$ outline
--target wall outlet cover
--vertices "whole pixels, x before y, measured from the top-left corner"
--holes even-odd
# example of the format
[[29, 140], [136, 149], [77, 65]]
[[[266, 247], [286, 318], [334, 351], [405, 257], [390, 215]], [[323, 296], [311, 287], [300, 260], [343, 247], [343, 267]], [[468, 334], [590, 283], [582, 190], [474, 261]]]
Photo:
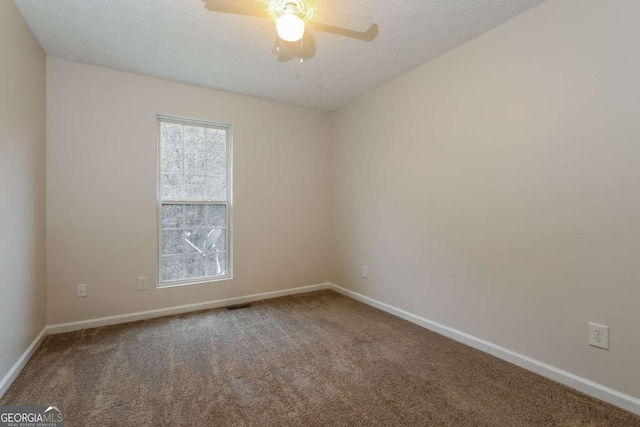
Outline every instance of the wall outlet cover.
[[79, 298], [83, 298], [87, 296], [87, 285], [85, 284], [78, 284], [77, 287], [77, 297]]
[[609, 327], [607, 326], [593, 323], [589, 322], [589, 345], [596, 347], [605, 349], [610, 350], [609, 337]]

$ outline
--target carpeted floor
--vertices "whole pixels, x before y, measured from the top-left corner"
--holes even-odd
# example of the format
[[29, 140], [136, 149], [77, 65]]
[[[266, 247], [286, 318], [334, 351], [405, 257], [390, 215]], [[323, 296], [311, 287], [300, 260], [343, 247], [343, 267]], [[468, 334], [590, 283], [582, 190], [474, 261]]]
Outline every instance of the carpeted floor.
[[640, 426], [640, 418], [546, 379], [400, 319], [330, 291], [319, 292], [259, 302], [249, 308], [232, 311], [218, 309], [48, 337], [1, 401], [2, 405], [33, 404], [65, 406], [66, 426], [489, 426]]

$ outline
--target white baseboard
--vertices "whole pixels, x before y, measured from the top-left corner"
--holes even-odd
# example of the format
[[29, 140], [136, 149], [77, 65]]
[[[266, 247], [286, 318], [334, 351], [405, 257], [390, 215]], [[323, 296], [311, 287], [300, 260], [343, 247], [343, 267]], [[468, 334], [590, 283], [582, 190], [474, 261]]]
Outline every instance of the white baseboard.
[[622, 393], [594, 382], [500, 346], [433, 321], [421, 317], [334, 284], [330, 284], [331, 289], [344, 295], [384, 311], [479, 350], [572, 388], [588, 395], [624, 409], [633, 413], [640, 415], [640, 399]]
[[0, 382], [0, 397], [2, 397], [20, 373], [24, 367], [38, 348], [46, 336], [47, 334], [47, 327], [45, 326], [32, 342], [13, 366]]
[[262, 300], [316, 291], [331, 288], [329, 283], [320, 284], [282, 290], [250, 295], [216, 300], [205, 302], [146, 311], [120, 315], [98, 318], [74, 322], [50, 325], [46, 328], [49, 335], [105, 326], [132, 322], [142, 320], [216, 308]]

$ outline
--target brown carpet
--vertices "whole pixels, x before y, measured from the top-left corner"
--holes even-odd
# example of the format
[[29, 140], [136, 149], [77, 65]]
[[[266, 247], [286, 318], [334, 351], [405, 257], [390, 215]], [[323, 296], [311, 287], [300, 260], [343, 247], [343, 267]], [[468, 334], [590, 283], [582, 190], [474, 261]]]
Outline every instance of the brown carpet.
[[220, 309], [58, 335], [48, 337], [1, 401], [2, 405], [33, 404], [64, 404], [67, 426], [500, 426], [640, 426], [640, 418], [629, 413], [331, 291], [325, 291], [253, 303], [253, 307], [234, 311]]

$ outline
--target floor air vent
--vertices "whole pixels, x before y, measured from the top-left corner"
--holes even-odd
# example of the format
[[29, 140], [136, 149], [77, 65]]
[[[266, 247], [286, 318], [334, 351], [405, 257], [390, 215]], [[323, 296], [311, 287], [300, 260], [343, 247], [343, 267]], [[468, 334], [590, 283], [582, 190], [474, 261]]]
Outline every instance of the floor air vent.
[[245, 303], [243, 304], [239, 304], [228, 306], [225, 308], [228, 310], [235, 310], [240, 309], [252, 307], [250, 303]]

